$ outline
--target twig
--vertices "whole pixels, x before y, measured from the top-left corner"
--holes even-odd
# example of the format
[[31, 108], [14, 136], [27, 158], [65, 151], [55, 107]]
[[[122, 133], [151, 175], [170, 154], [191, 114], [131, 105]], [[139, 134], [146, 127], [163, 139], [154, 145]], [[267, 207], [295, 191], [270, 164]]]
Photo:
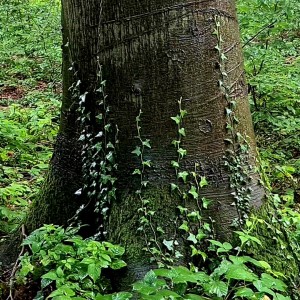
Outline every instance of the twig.
[[[16, 260], [11, 273], [10, 276], [9, 282], [9, 286], [10, 290], [9, 295], [6, 300], [14, 300], [13, 296], [13, 292], [14, 278], [19, 266], [20, 257], [23, 255], [25, 249], [24, 245], [23, 245], [17, 259]], [[24, 240], [27, 236], [25, 232], [25, 228], [24, 223], [21, 227], [21, 230], [22, 234]]]
[[273, 26], [278, 20], [274, 20], [274, 21], [262, 27], [263, 28], [256, 33], [256, 34], [246, 41], [242, 47], [243, 48], [247, 45], [253, 40], [260, 34], [265, 30], [269, 28], [272, 28]]

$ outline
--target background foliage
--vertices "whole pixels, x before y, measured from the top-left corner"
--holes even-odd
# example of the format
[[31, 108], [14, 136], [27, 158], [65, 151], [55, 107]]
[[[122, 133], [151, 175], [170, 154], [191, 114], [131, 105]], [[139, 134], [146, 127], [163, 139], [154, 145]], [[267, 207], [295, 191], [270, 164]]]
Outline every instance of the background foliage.
[[60, 9], [57, 1], [2, 0], [0, 4], [0, 235], [4, 235], [14, 229], [24, 216], [31, 201], [40, 186], [52, 152], [52, 144], [58, 130], [58, 116], [60, 103], [59, 98], [61, 82], [60, 71], [61, 67], [60, 40]]

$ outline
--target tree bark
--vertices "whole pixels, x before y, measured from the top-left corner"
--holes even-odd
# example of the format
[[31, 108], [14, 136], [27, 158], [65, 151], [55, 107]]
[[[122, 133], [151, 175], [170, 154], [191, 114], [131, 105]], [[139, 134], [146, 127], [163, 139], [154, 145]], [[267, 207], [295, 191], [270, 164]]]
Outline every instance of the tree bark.
[[[163, 241], [176, 240], [176, 248], [183, 256], [176, 263], [186, 263], [190, 258], [189, 248], [178, 232], [181, 219], [177, 207], [185, 205], [192, 209], [197, 209], [196, 203], [192, 201], [185, 203], [180, 196], [170, 191], [170, 183], [177, 183], [175, 171], [170, 162], [179, 156], [171, 142], [177, 139], [178, 129], [171, 117], [178, 115], [178, 100], [182, 99], [182, 104], [187, 113], [183, 123], [186, 135], [183, 139], [182, 147], [187, 150], [187, 156], [180, 162], [180, 171], [194, 172], [196, 166], [198, 175], [206, 178], [209, 185], [201, 190], [201, 197], [206, 197], [212, 202], [206, 213], [206, 217], [215, 220], [215, 230], [218, 237], [224, 240], [231, 238], [233, 219], [240, 219], [248, 209], [257, 209], [263, 204], [264, 190], [260, 184], [259, 174], [255, 171], [256, 159], [256, 147], [248, 101], [243, 68], [243, 62], [234, 0], [215, 1], [211, 0], [190, 1], [184, 0], [63, 0], [62, 4], [63, 14], [63, 98], [60, 130], [47, 179], [40, 195], [34, 205], [28, 218], [27, 227], [30, 231], [45, 223], [67, 224], [82, 203], [87, 203], [87, 199], [76, 199], [75, 193], [83, 184], [81, 170], [80, 146], [78, 142], [80, 127], [77, 110], [79, 99], [70, 87], [78, 84], [79, 94], [85, 94], [93, 123], [95, 118], [99, 84], [99, 64], [101, 64], [102, 75], [106, 82], [107, 101], [110, 107], [109, 122], [119, 128], [117, 155], [118, 170], [117, 199], [111, 204], [109, 218], [105, 228], [111, 241], [125, 246], [128, 271], [120, 285], [122, 289], [136, 279], [142, 277], [152, 264], [143, 249], [150, 240], [154, 240], [165, 252]], [[144, 175], [149, 184], [142, 192], [142, 198], [148, 201], [147, 211], [156, 212], [151, 218], [151, 225], [145, 232], [137, 230], [141, 226], [140, 217], [141, 199], [136, 192], [140, 187], [140, 181], [131, 173], [140, 166], [141, 160], [131, 152], [138, 146], [136, 117], [142, 112], [140, 124], [142, 139], [149, 139], [152, 147], [143, 153], [145, 159], [151, 160], [152, 167], [147, 169]], [[236, 194], [251, 192], [246, 200], [250, 203], [237, 203]], [[154, 236], [158, 226], [165, 233]], [[235, 175], [240, 173], [248, 178], [239, 180]], [[234, 111], [230, 111], [230, 101], [236, 103]], [[241, 150], [243, 146], [247, 148], [246, 154]], [[233, 157], [237, 165], [231, 166]], [[234, 123], [234, 132], [229, 128]], [[220, 52], [227, 57], [222, 58]]]
[[[223, 78], [222, 72], [226, 71], [227, 75], [225, 81], [229, 91], [229, 97], [238, 104], [234, 113], [238, 121], [234, 130], [247, 138], [250, 148], [247, 156], [240, 160], [240, 169], [253, 167], [245, 184], [251, 189], [250, 207], [257, 208], [261, 206], [264, 195], [264, 189], [259, 183], [259, 175], [254, 172], [256, 152], [254, 136], [244, 76], [242, 54], [239, 39], [239, 32], [234, 1], [141, 1], [137, 3], [127, 0], [119, 1], [103, 1], [99, 35], [98, 55], [103, 66], [103, 75], [107, 82], [108, 101], [111, 105], [112, 117], [111, 121], [117, 123], [120, 131], [118, 155], [119, 171], [119, 200], [113, 204], [108, 230], [110, 239], [126, 246], [128, 264], [133, 278], [140, 277], [149, 266], [149, 262], [142, 249], [145, 242], [143, 235], [136, 232], [139, 222], [138, 208], [141, 206], [134, 192], [139, 189], [139, 183], [134, 180], [131, 174], [140, 164], [139, 159], [130, 153], [138, 143], [136, 137], [136, 116], [143, 110], [141, 125], [143, 138], [150, 139], [152, 148], [145, 152], [146, 159], [150, 159], [153, 164], [152, 168], [146, 170], [146, 176], [150, 183], [145, 197], [151, 200], [149, 205], [156, 213], [152, 220], [154, 227], [161, 226], [166, 233], [159, 239], [173, 240], [174, 232], [174, 223], [178, 213], [176, 207], [183, 204], [181, 200], [170, 193], [169, 184], [176, 181], [175, 173], [170, 164], [171, 160], [176, 160], [177, 153], [171, 143], [177, 136], [177, 129], [170, 117], [178, 115], [178, 100], [182, 98], [184, 108], [188, 113], [183, 125], [187, 134], [183, 141], [183, 146], [187, 151], [187, 156], [181, 163], [181, 170], [192, 172], [197, 164], [199, 174], [207, 178], [209, 185], [200, 195], [213, 201], [207, 214], [216, 221], [215, 229], [220, 239], [230, 239], [232, 230], [231, 225], [233, 220], [243, 214], [241, 207], [232, 205], [235, 201], [233, 194], [237, 187], [232, 184], [232, 175], [225, 165], [227, 160], [227, 150], [231, 149], [237, 156], [241, 145], [227, 145], [231, 135], [226, 129], [228, 101], [220, 83]], [[219, 30], [223, 40], [222, 47], [227, 58], [222, 67], [217, 49], [218, 41], [215, 31], [219, 21]], [[187, 261], [189, 254], [182, 244], [180, 249]]]

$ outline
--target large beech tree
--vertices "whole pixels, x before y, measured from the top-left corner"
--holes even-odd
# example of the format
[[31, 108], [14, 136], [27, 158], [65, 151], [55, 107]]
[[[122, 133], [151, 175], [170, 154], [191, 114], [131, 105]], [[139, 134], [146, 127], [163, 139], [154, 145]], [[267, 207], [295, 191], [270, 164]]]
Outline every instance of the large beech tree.
[[[137, 231], [140, 226], [141, 197], [135, 192], [141, 188], [138, 176], [132, 175], [133, 171], [140, 168], [141, 158], [131, 152], [138, 146], [136, 118], [142, 110], [139, 124], [141, 140], [150, 140], [151, 148], [146, 147], [143, 155], [145, 160], [151, 161], [151, 167], [145, 169], [144, 178], [149, 182], [142, 192], [142, 199], [147, 199], [147, 209], [155, 212], [151, 219], [153, 229], [160, 227], [164, 233], [155, 237], [158, 243], [176, 238], [176, 246], [183, 256], [181, 260], [185, 262], [191, 253], [179, 233], [174, 234], [180, 224], [178, 206], [188, 206], [190, 210], [197, 209], [196, 202], [191, 199], [184, 202], [176, 191], [171, 192], [170, 183], [176, 183], [182, 189], [189, 188], [190, 177], [184, 187], [170, 161], [177, 161], [179, 155], [171, 141], [178, 140], [178, 127], [171, 118], [179, 114], [178, 99], [187, 113], [181, 125], [184, 130], [180, 146], [188, 153], [180, 161], [179, 171], [190, 173], [196, 169], [199, 177], [206, 178], [209, 185], [200, 190], [200, 198], [205, 197], [212, 201], [204, 215], [214, 220], [215, 231], [221, 239], [231, 238], [231, 225], [234, 220], [241, 222], [251, 208], [258, 209], [263, 203], [264, 191], [255, 168], [256, 158], [255, 140], [247, 96], [236, 9], [234, 0], [195, 0], [62, 0], [63, 46], [63, 98], [60, 129], [49, 171], [43, 188], [28, 217], [27, 227], [30, 232], [44, 223], [67, 224], [81, 204], [86, 204], [85, 194], [74, 195], [83, 185], [81, 145], [78, 140], [82, 130], [80, 126], [78, 104], [83, 94], [90, 117], [89, 127], [93, 134], [104, 129], [94, 124], [98, 113], [96, 104], [99, 94], [100, 78], [106, 79], [105, 93], [109, 109], [108, 118], [111, 125], [118, 127], [118, 144], [116, 148], [118, 168], [115, 172], [117, 189], [116, 198], [109, 206], [108, 218], [104, 223], [107, 239], [125, 246], [129, 272], [133, 277], [137, 277], [149, 268], [149, 258], [142, 249], [145, 247], [145, 234], [151, 240], [151, 231]], [[90, 203], [85, 210], [90, 212], [87, 219], [83, 210], [84, 222], [96, 218]], [[77, 85], [77, 91], [70, 87]]]

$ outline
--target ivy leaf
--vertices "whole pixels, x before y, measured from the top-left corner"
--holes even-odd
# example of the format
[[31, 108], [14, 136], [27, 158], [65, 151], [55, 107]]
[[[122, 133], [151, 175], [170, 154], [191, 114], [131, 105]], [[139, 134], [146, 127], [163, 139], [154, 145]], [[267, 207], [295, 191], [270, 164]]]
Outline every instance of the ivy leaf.
[[150, 148], [151, 148], [150, 141], [151, 140], [147, 139], [142, 142], [142, 143], [145, 147]]
[[164, 239], [163, 242], [163, 243], [167, 248], [169, 251], [173, 251], [174, 249], [174, 241], [172, 240], [168, 241]]
[[205, 176], [201, 176], [200, 184], [199, 184], [201, 188], [208, 185], [208, 183]]
[[171, 117], [172, 120], [175, 121], [175, 122], [177, 125], [181, 123], [180, 122], [181, 119], [179, 115], [175, 116], [177, 117]]
[[189, 237], [186, 239], [194, 243], [195, 244], [197, 244], [197, 240], [194, 234], [190, 233], [189, 232]]
[[198, 199], [198, 194], [195, 186], [192, 186], [190, 190], [189, 189], [189, 194], [191, 194], [192, 195], [194, 199]]
[[175, 168], [179, 168], [179, 163], [176, 161], [172, 160], [171, 162], [171, 166]]
[[141, 171], [139, 169], [135, 169], [132, 174], [133, 175], [141, 175]]
[[185, 136], [186, 136], [185, 129], [186, 128], [180, 128], [178, 131], [180, 135]]
[[135, 150], [134, 150], [130, 153], [137, 154], [135, 155], [140, 156], [142, 152], [141, 153], [141, 148], [138, 146], [136, 146]]
[[176, 184], [172, 183], [171, 184], [171, 191], [177, 190], [178, 188], [178, 186]]
[[142, 163], [144, 166], [151, 167], [151, 160], [145, 160], [147, 161], [143, 161]]
[[202, 200], [202, 204], [204, 209], [207, 209], [209, 205], [212, 201], [204, 197], [205, 198], [200, 199]]
[[181, 172], [179, 172], [178, 175], [178, 179], [181, 178], [183, 179], [184, 183], [186, 183], [188, 175], [189, 175], [189, 173], [185, 171]]
[[180, 148], [176, 151], [179, 153], [179, 154], [181, 158], [182, 158], [187, 155], [187, 150]]
[[181, 118], [184, 118], [187, 113], [187, 111], [186, 110], [182, 110], [181, 108], [180, 113]]
[[190, 231], [189, 230], [189, 228], [187, 224], [187, 221], [183, 221], [185, 222], [178, 228], [185, 231], [186, 232]]

